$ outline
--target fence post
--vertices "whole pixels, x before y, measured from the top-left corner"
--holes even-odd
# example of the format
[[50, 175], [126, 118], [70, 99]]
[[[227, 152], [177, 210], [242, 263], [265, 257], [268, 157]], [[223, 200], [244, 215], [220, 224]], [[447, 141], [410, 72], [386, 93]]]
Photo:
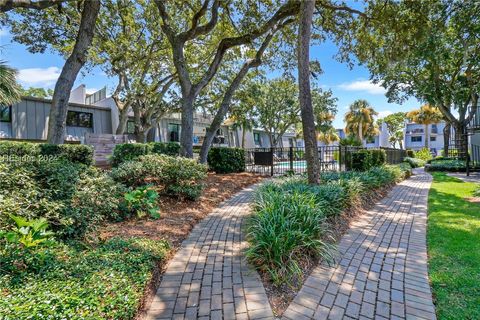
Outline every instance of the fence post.
[[271, 168], [271, 176], [274, 176], [274, 149], [272, 146], [270, 149]]
[[342, 146], [339, 145], [338, 148], [338, 157], [339, 167], [339, 171], [342, 171]]
[[290, 170], [293, 174], [293, 159], [294, 155], [293, 150], [293, 146], [290, 146], [289, 149], [289, 160], [290, 166]]

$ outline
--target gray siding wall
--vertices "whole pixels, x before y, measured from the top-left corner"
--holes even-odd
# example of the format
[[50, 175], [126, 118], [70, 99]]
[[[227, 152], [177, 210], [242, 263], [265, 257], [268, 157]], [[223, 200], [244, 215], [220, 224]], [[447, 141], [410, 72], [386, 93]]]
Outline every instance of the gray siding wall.
[[[45, 140], [47, 137], [48, 121], [50, 110], [50, 102], [25, 99], [20, 102], [12, 106], [12, 113], [11, 134], [12, 138], [23, 139], [36, 139]], [[93, 128], [73, 127], [67, 126], [67, 134], [77, 141], [84, 137], [85, 133], [106, 134], [112, 134], [111, 111], [107, 109], [103, 110], [86, 106], [84, 107], [75, 105], [71, 105], [68, 110], [75, 111], [93, 113]]]

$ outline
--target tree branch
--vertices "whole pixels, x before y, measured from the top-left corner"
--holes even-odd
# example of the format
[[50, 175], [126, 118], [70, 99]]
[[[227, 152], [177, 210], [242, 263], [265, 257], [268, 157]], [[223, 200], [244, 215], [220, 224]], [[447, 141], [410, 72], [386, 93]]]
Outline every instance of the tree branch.
[[30, 9], [41, 10], [53, 6], [69, 1], [78, 1], [76, 0], [40, 0], [36, 1], [32, 0], [0, 0], [0, 12], [6, 12], [18, 8]]

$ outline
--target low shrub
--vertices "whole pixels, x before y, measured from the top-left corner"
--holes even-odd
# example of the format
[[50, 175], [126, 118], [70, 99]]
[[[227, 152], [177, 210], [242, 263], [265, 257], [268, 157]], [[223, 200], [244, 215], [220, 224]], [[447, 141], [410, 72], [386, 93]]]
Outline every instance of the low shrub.
[[163, 154], [171, 156], [178, 156], [180, 151], [180, 144], [173, 142], [154, 142], [149, 144], [151, 147], [151, 152], [155, 154]]
[[427, 161], [433, 158], [433, 157], [429, 149], [425, 148], [423, 148], [415, 152], [415, 158], [422, 159], [420, 160]]
[[218, 173], [228, 173], [245, 172], [245, 152], [243, 149], [239, 148], [213, 147], [210, 150], [208, 154], [208, 162], [209, 168]]
[[117, 215], [119, 202], [124, 191], [123, 186], [115, 182], [106, 174], [95, 168], [61, 159], [51, 161], [35, 160], [28, 162], [0, 162], [0, 210], [0, 229], [12, 225], [7, 216], [11, 214], [28, 219], [36, 219], [45, 218], [55, 232], [62, 238], [82, 237], [97, 226], [100, 221]]
[[427, 171], [436, 171], [457, 172], [462, 172], [466, 171], [466, 164], [465, 160], [451, 159], [444, 159], [440, 160], [432, 160], [428, 166], [426, 168]]
[[199, 197], [203, 188], [202, 180], [206, 179], [207, 169], [205, 165], [199, 164], [193, 159], [178, 157], [172, 157], [164, 155], [146, 155], [138, 158], [134, 161], [125, 162], [112, 170], [111, 175], [115, 181], [125, 184], [128, 187], [135, 187], [147, 185], [152, 183], [159, 187], [162, 192], [169, 195], [183, 197], [190, 199], [195, 199]]
[[416, 168], [425, 166], [426, 162], [424, 160], [417, 158], [405, 157], [404, 160], [404, 162], [407, 162], [412, 168]]
[[164, 241], [140, 239], [123, 239], [113, 238], [97, 245], [74, 241], [59, 243], [53, 247], [37, 248], [28, 252], [13, 250], [11, 244], [0, 243], [0, 292], [5, 293], [0, 300], [0, 318], [7, 319], [133, 319], [141, 305], [144, 291], [152, 277], [152, 273], [159, 261], [165, 258], [169, 245]]
[[65, 144], [59, 145], [39, 143], [20, 142], [10, 141], [0, 141], [0, 156], [21, 157], [27, 156], [39, 158], [40, 157], [53, 159], [56, 158], [67, 160], [74, 163], [78, 163], [86, 165], [91, 165], [93, 162], [93, 149], [91, 146], [78, 144]]
[[133, 160], [143, 155], [150, 153], [149, 146], [148, 144], [138, 143], [126, 143], [124, 144], [119, 144], [115, 146], [111, 160], [112, 166], [117, 166], [122, 163]]
[[349, 162], [347, 158], [347, 163], [350, 162], [350, 165], [349, 169], [360, 171], [365, 171], [371, 168], [381, 166], [386, 163], [386, 152], [381, 149], [364, 149], [356, 151], [350, 153], [350, 160]]
[[411, 149], [407, 149], [406, 151], [407, 157], [414, 158], [415, 158], [415, 151]]
[[127, 209], [134, 212], [138, 217], [142, 218], [148, 214], [152, 218], [156, 219], [160, 218], [159, 208], [157, 204], [158, 193], [149, 186], [141, 187], [129, 192], [124, 195], [125, 202]]
[[134, 160], [143, 155], [152, 154], [163, 154], [171, 156], [179, 156], [180, 144], [173, 142], [152, 142], [150, 143], [131, 143], [119, 144], [115, 146], [111, 160], [112, 166], [117, 166], [122, 163], [129, 161]]

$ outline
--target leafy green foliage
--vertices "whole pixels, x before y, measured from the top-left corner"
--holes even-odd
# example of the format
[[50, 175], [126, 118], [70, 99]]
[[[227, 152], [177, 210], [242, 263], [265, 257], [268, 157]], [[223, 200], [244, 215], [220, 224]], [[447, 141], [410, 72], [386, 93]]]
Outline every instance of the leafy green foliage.
[[424, 160], [417, 158], [405, 157], [404, 160], [404, 162], [406, 162], [413, 168], [421, 167], [425, 166], [426, 162]]
[[208, 154], [208, 162], [209, 168], [218, 173], [226, 173], [241, 172], [245, 171], [245, 150], [238, 148], [227, 148], [215, 147], [211, 148]]
[[125, 193], [124, 198], [128, 209], [136, 213], [137, 216], [141, 218], [148, 214], [152, 218], [156, 219], [160, 218], [159, 208], [157, 204], [158, 194], [155, 190], [148, 186], [140, 187], [132, 191]]
[[169, 247], [167, 242], [141, 239], [132, 239], [126, 240], [114, 238], [102, 243], [95, 245], [80, 242], [58, 243], [55, 247], [39, 248], [25, 252], [13, 251], [10, 244], [0, 248], [0, 292], [5, 293], [0, 300], [0, 314], [6, 319], [26, 319], [33, 316], [39, 319], [129, 319], [134, 318], [142, 299], [146, 287], [159, 260], [163, 259]]
[[415, 151], [411, 149], [407, 149], [406, 152], [408, 157], [413, 158], [415, 158]]
[[427, 161], [433, 158], [433, 157], [429, 149], [427, 148], [423, 148], [415, 152], [415, 158], [422, 159], [420, 160]]
[[111, 175], [115, 181], [122, 183], [129, 187], [134, 187], [148, 185], [152, 183], [159, 187], [164, 194], [175, 196], [184, 197], [190, 199], [195, 199], [199, 197], [203, 188], [202, 181], [206, 178], [207, 170], [207, 166], [197, 163], [196, 160], [179, 157], [174, 157], [152, 154], [150, 155], [141, 156], [134, 161], [125, 162], [112, 170]]
[[371, 168], [383, 165], [386, 161], [386, 152], [381, 149], [363, 149], [356, 151], [352, 152], [348, 152], [350, 159], [347, 155], [347, 164], [351, 170], [365, 171]]
[[362, 146], [362, 143], [356, 136], [352, 135], [348, 135], [347, 137], [340, 140], [339, 143], [340, 146], [358, 146], [358, 147]]
[[396, 166], [382, 166], [373, 168], [365, 172], [352, 171], [348, 172], [334, 172], [322, 173], [321, 180], [323, 184], [317, 186], [308, 184], [306, 179], [302, 177], [283, 178], [263, 185], [256, 192], [254, 203], [254, 214], [248, 225], [247, 236], [250, 246], [247, 252], [247, 258], [260, 270], [268, 274], [274, 284], [294, 284], [302, 275], [301, 265], [310, 257], [321, 257], [328, 260], [331, 256], [331, 246], [328, 240], [330, 227], [327, 222], [329, 218], [333, 218], [341, 214], [345, 209], [359, 204], [363, 200], [367, 199], [379, 189], [399, 181], [409, 176], [412, 168], [407, 164]]
[[457, 172], [461, 172], [466, 170], [466, 162], [463, 160], [453, 159], [449, 159], [445, 158], [447, 159], [442, 159], [438, 160], [434, 159], [429, 163], [431, 164], [425, 168], [429, 171], [436, 171]]
[[429, 276], [434, 297], [436, 314], [439, 319], [476, 319], [480, 318], [479, 292], [480, 286], [480, 204], [468, 202], [467, 198], [471, 197], [476, 187], [474, 183], [463, 182], [444, 173], [433, 173], [433, 181], [428, 198], [428, 228], [427, 233]]
[[93, 149], [91, 146], [76, 144], [66, 144], [60, 145], [37, 143], [24, 142], [6, 141], [0, 141], [0, 156], [8, 156], [12, 158], [18, 157], [29, 156], [39, 158], [48, 159], [57, 158], [67, 160], [74, 163], [78, 163], [86, 165], [91, 165], [93, 162]]
[[96, 168], [74, 163], [62, 159], [50, 161], [38, 160], [23, 162], [18, 161], [8, 162], [0, 162], [0, 210], [0, 227], [7, 227], [10, 223], [8, 213], [28, 219], [34, 219], [45, 218], [55, 231], [62, 237], [83, 237], [87, 232], [92, 230], [104, 219], [116, 216], [122, 195], [124, 191], [124, 187], [114, 181], [106, 174]]
[[113, 153], [111, 161], [113, 166], [117, 166], [122, 163], [129, 161], [134, 160], [143, 155], [152, 154], [163, 154], [171, 156], [178, 156], [180, 148], [180, 144], [173, 142], [153, 142], [151, 143], [132, 143], [120, 144], [116, 145]]
[[0, 238], [4, 237], [8, 242], [21, 244], [25, 249], [33, 248], [39, 246], [52, 244], [53, 237], [54, 233], [47, 230], [49, 226], [47, 220], [43, 218], [39, 219], [31, 220], [27, 220], [21, 217], [10, 214], [9, 217], [15, 222], [16, 226], [12, 230], [7, 232], [3, 231], [0, 231]]
[[389, 136], [389, 141], [395, 149], [397, 142], [402, 149], [403, 139], [404, 141], [404, 135], [403, 131], [405, 123], [406, 117], [406, 112], [396, 112], [378, 120], [379, 126], [383, 123], [385, 123]]

